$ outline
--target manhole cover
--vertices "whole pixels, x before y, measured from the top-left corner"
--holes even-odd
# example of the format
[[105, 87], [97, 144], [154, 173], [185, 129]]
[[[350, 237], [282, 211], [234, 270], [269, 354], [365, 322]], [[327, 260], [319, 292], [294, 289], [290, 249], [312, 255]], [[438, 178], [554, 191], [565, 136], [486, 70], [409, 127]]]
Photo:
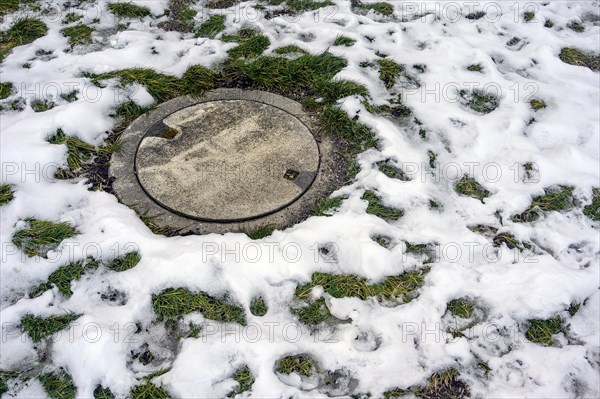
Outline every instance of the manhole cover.
[[319, 170], [319, 149], [310, 130], [296, 117], [285, 111], [274, 106], [251, 100], [222, 100], [206, 102], [187, 107], [171, 114], [151, 128], [138, 146], [135, 163], [138, 178], [143, 189], [163, 207], [192, 218], [210, 221], [238, 221], [256, 218], [279, 210], [293, 202], [309, 188]]
[[300, 103], [279, 95], [261, 91], [233, 89], [215, 89], [199, 97], [185, 96], [167, 101], [134, 121], [121, 135], [122, 148], [112, 155], [109, 172], [112, 180], [112, 188], [122, 203], [134, 209], [153, 224], [170, 232], [187, 233], [223, 233], [231, 231], [245, 231], [267, 225], [282, 228], [298, 222], [311, 215], [318, 200], [327, 196], [345, 180], [346, 162], [337, 143], [331, 136], [318, 134], [315, 117], [305, 111]]

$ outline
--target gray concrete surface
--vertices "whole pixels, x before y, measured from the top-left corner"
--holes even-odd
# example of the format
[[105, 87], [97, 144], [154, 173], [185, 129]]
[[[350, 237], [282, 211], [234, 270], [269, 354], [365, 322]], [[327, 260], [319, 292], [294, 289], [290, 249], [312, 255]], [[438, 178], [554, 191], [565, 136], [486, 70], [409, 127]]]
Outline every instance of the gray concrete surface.
[[306, 191], [316, 176], [319, 165], [319, 149], [311, 132], [298, 118], [276, 107], [255, 101], [241, 100], [223, 100], [202, 103], [177, 111], [163, 120], [162, 126], [141, 141], [136, 156], [136, 168], [139, 181], [146, 192], [162, 206], [190, 217], [211, 221], [231, 221], [252, 219], [278, 210], [291, 203]]

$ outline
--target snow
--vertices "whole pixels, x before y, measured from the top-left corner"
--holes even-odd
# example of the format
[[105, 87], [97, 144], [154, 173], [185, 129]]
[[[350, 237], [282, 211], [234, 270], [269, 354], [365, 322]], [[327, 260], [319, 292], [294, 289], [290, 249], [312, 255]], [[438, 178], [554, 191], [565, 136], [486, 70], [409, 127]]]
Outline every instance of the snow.
[[[51, 31], [30, 45], [15, 48], [1, 66], [2, 81], [18, 82], [18, 95], [30, 100], [74, 85], [90, 95], [70, 104], [56, 98], [58, 106], [43, 113], [3, 111], [1, 118], [2, 182], [12, 184], [16, 198], [0, 211], [2, 258], [0, 273], [2, 335], [0, 370], [26, 369], [35, 364], [45, 371], [65, 368], [72, 376], [80, 397], [91, 397], [97, 383], [109, 387], [116, 395], [124, 395], [146, 375], [170, 366], [168, 373], [154, 379], [176, 397], [224, 397], [237, 386], [231, 377], [241, 365], [248, 365], [256, 380], [249, 397], [327, 397], [312, 382], [274, 372], [276, 360], [289, 354], [310, 353], [326, 371], [343, 370], [359, 381], [355, 390], [340, 395], [368, 393], [380, 398], [387, 389], [423, 384], [431, 374], [451, 366], [458, 369], [475, 397], [598, 397], [600, 393], [599, 256], [600, 246], [598, 226], [582, 215], [581, 205], [565, 213], [550, 212], [534, 223], [512, 223], [511, 216], [524, 210], [547, 186], [574, 185], [574, 196], [584, 205], [590, 202], [592, 187], [598, 187], [600, 150], [599, 73], [562, 63], [557, 56], [564, 45], [599, 52], [599, 24], [587, 23], [583, 34], [557, 28], [586, 13], [599, 13], [596, 1], [527, 3], [536, 10], [536, 22], [521, 22], [526, 3], [482, 2], [490, 11], [501, 10], [501, 15], [471, 22], [446, 3], [411, 3], [432, 12], [423, 16], [399, 2], [394, 7], [402, 22], [370, 13], [363, 15], [352, 14], [349, 0], [335, 0], [335, 5], [294, 17], [260, 18], [252, 22], [272, 41], [268, 51], [293, 43], [315, 55], [326, 50], [348, 59], [348, 65], [336, 78], [364, 83], [376, 105], [391, 99], [375, 68], [360, 68], [359, 62], [376, 60], [375, 52], [385, 53], [411, 71], [412, 64], [427, 64], [427, 72], [417, 75], [422, 87], [395, 87], [427, 131], [428, 141], [422, 141], [415, 130], [366, 111], [359, 98], [343, 99], [340, 107], [376, 132], [382, 146], [359, 155], [361, 170], [356, 179], [338, 192], [350, 196], [333, 217], [314, 217], [255, 243], [243, 234], [166, 237], [153, 235], [134, 213], [108, 193], [89, 191], [85, 184], [50, 180], [56, 167], [65, 166], [65, 149], [45, 141], [58, 127], [93, 144], [101, 144], [116, 121], [109, 115], [127, 96], [146, 106], [153, 100], [142, 86], [133, 86], [124, 94], [111, 82], [103, 89], [94, 88], [80, 71], [101, 73], [139, 65], [179, 77], [191, 65], [217, 66], [234, 44], [160, 30], [151, 17], [105, 37], [103, 43], [68, 53], [60, 19], [47, 23]], [[415, 267], [415, 259], [403, 257], [401, 244], [387, 251], [369, 237], [384, 234], [398, 242], [437, 243], [440, 252], [415, 300], [393, 308], [369, 299], [325, 297], [333, 315], [348, 322], [315, 333], [299, 323], [289, 309], [296, 284], [308, 281], [313, 272], [354, 273], [375, 282]], [[244, 306], [249, 324], [245, 327], [211, 322], [196, 314], [185, 318], [206, 327], [200, 338], [184, 338], [174, 348], [152, 313], [151, 296], [168, 287], [183, 287], [217, 296], [225, 294]], [[100, 270], [73, 283], [73, 297], [64, 299], [56, 289], [30, 300], [26, 293], [65, 263], [85, 257], [93, 247], [107, 260], [130, 248], [138, 248], [142, 259], [135, 268], [118, 274]], [[12, 236], [29, 217], [71, 222], [81, 234], [64, 242], [49, 259], [31, 258], [10, 249]], [[26, 312], [41, 316], [59, 315], [70, 312], [84, 315], [50, 347], [50, 358], [38, 365], [35, 346], [28, 336], [10, 331]], [[464, 296], [477, 299], [488, 317], [465, 338], [453, 338], [441, 329], [447, 302]], [[559, 333], [557, 347], [545, 347], [525, 339], [526, 321], [562, 315], [572, 302], [584, 303], [568, 324], [568, 338]], [[516, 253], [503, 246], [493, 257], [482, 250], [491, 240], [466, 228], [476, 224], [491, 224], [539, 247], [537, 254]], [[500, 89], [500, 107], [486, 115], [476, 114], [456, 101], [457, 88], [490, 84]], [[404, 209], [406, 215], [391, 224], [366, 213], [366, 202], [360, 199], [365, 189], [376, 189], [387, 205]], [[483, 202], [456, 194], [453, 184], [468, 171], [493, 194]], [[414, 171], [409, 182], [393, 180], [378, 172], [373, 163], [392, 158]], [[146, 342], [158, 360], [147, 367], [131, 360], [130, 354]], [[43, 388], [33, 379], [14, 390], [18, 398], [44, 397]], [[238, 15], [251, 1], [227, 12], [227, 33], [233, 33], [247, 22]], [[539, 169], [537, 181], [523, 182], [514, 165], [535, 162]], [[251, 315], [247, 306], [258, 293], [264, 298], [270, 310], [262, 319]], [[127, 302], [120, 306], [103, 301], [99, 295], [110, 287], [126, 293]], [[135, 1], [160, 17], [168, 6], [168, 1]], [[339, 34], [358, 40], [353, 47], [331, 47]], [[39, 49], [52, 50], [52, 56], [31, 61], [31, 69], [21, 68]], [[534, 113], [529, 105], [530, 98], [543, 98], [548, 108]], [[334, 242], [334, 257], [322, 257], [316, 248]], [[527, 43], [518, 51], [504, 44], [515, 35]], [[99, 25], [108, 29], [118, 22], [104, 11]], [[427, 150], [437, 153], [438, 169], [429, 169]], [[483, 378], [477, 367], [478, 361], [485, 361], [492, 370]], [[484, 74], [466, 71], [466, 65], [482, 63]], [[429, 209], [430, 198], [440, 203], [442, 211]], [[543, 28], [547, 17], [555, 22], [555, 29]]]

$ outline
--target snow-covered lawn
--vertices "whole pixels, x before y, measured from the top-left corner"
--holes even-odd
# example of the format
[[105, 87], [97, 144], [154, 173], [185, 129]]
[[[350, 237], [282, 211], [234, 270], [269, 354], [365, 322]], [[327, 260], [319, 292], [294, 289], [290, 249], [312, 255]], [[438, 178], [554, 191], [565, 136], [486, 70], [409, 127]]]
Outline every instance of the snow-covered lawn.
[[[491, 2], [437, 2], [279, 1], [133, 0], [143, 8], [122, 10], [106, 1], [32, 2], [7, 1], [2, 7], [0, 107], [2, 186], [0, 208], [1, 296], [0, 391], [4, 397], [51, 397], [218, 398], [238, 394], [242, 397], [394, 397], [407, 394], [423, 397], [600, 397], [599, 196], [600, 118], [599, 1]], [[197, 85], [205, 89], [199, 78], [228, 66], [239, 71], [261, 57], [284, 57], [301, 88], [299, 59], [336, 73], [333, 81], [348, 80], [364, 86], [323, 83], [351, 96], [297, 93], [287, 86], [277, 90], [299, 99], [316, 98], [315, 113], [342, 109], [359, 132], [373, 132], [377, 145], [361, 143], [354, 176], [332, 195], [331, 210], [257, 240], [242, 233], [194, 235], [158, 234], [152, 220], [123, 205], [90, 173], [105, 173], [106, 163], [93, 163], [118, 147], [113, 141], [129, 115]], [[117, 71], [138, 67], [154, 69], [160, 82], [152, 86], [154, 75], [127, 79]], [[311, 72], [309, 86], [322, 75], [318, 68]], [[275, 79], [268, 74], [261, 88], [271, 88]], [[29, 19], [20, 27], [24, 15], [41, 20], [47, 29]], [[207, 67], [186, 74], [192, 64]], [[275, 50], [295, 44], [293, 51]]]

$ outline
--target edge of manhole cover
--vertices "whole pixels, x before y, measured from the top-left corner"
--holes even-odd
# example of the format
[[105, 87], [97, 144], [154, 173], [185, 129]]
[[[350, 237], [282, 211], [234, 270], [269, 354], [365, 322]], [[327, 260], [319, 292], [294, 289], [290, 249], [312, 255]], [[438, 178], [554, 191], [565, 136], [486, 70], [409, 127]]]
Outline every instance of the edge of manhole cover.
[[[271, 225], [277, 228], [283, 228], [299, 222], [311, 215], [315, 203], [321, 198], [325, 197], [342, 184], [346, 174], [346, 161], [340, 153], [337, 142], [328, 135], [321, 135], [316, 127], [316, 119], [305, 111], [301, 104], [288, 98], [268, 92], [252, 90], [230, 89], [217, 89], [208, 92], [200, 97], [185, 96], [176, 98], [159, 105], [153, 110], [141, 116], [129, 125], [120, 137], [122, 148], [112, 156], [109, 171], [115, 193], [122, 203], [151, 218], [153, 223], [160, 227], [183, 234], [190, 233], [218, 233], [248, 231], [264, 225]], [[161, 126], [164, 119], [187, 108], [211, 102], [241, 100], [256, 102], [276, 108], [289, 114], [301, 122], [314, 137], [317, 148], [318, 159], [316, 174], [309, 177], [310, 182], [305, 182], [302, 192], [268, 211], [250, 217], [227, 219], [220, 218], [214, 219], [190, 216], [178, 211], [150, 195], [138, 178], [136, 160], [138, 149], [145, 138], [157, 135], [157, 126]], [[298, 171], [291, 167], [280, 177], [292, 181], [298, 178]]]

